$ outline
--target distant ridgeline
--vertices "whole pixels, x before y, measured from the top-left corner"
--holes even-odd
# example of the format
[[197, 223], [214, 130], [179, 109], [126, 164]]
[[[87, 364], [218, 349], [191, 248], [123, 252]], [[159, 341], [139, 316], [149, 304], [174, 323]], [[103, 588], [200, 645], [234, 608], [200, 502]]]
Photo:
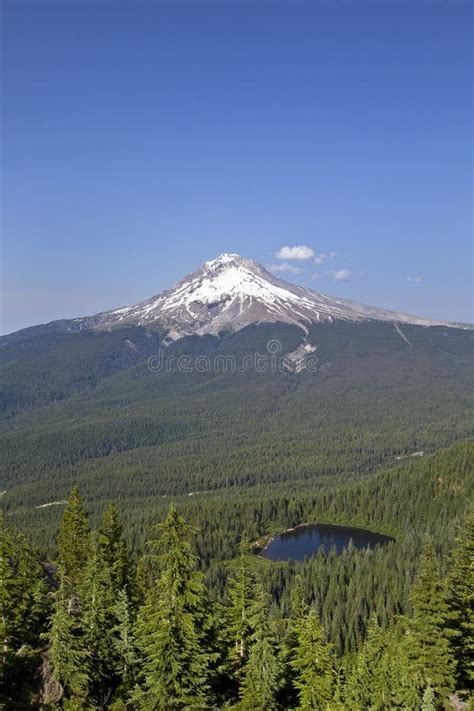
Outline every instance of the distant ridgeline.
[[[96, 519], [96, 532], [90, 533], [90, 519], [76, 487], [63, 507], [55, 565], [42, 565], [40, 555], [0, 519], [0, 542], [3, 658], [0, 685], [0, 704], [13, 711], [42, 708], [181, 709], [199, 708], [270, 709], [299, 709], [442, 711], [450, 699], [461, 708], [474, 682], [471, 653], [473, 641], [472, 618], [474, 511], [467, 503], [473, 492], [474, 444], [458, 444], [443, 451], [353, 482], [327, 484], [316, 494], [313, 483], [275, 487], [219, 491], [207, 497], [180, 497], [176, 506], [149, 500], [140, 520], [124, 500], [118, 512], [112, 504]], [[250, 553], [249, 540], [301, 521], [345, 521], [396, 533], [395, 542], [363, 551], [349, 546], [339, 554], [322, 552], [302, 563], [273, 563]], [[133, 554], [127, 542], [132, 538], [143, 541], [142, 532], [149, 541]], [[32, 519], [23, 519], [36, 534]], [[50, 512], [60, 505], [40, 509]]]

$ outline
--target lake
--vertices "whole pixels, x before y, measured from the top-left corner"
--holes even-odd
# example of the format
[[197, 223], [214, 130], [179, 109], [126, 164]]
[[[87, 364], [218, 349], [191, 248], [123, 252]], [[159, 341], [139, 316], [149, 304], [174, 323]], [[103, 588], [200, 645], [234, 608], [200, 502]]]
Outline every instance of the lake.
[[384, 544], [394, 541], [392, 537], [359, 528], [329, 524], [307, 524], [291, 529], [273, 537], [259, 554], [270, 560], [277, 561], [295, 560], [300, 561], [316, 553], [321, 546], [327, 554], [334, 546], [337, 553], [341, 553], [351, 539], [355, 548], [362, 549], [367, 547], [372, 548], [379, 544]]

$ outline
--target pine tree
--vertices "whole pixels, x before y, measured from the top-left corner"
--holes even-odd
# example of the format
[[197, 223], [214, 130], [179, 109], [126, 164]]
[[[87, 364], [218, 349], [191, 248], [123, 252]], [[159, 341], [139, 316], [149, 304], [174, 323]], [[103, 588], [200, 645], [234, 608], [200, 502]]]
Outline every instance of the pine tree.
[[[51, 681], [58, 683], [63, 703], [75, 704], [80, 708], [88, 696], [92, 680], [90, 638], [86, 620], [85, 581], [87, 566], [90, 560], [91, 548], [89, 523], [78, 488], [74, 486], [61, 520], [58, 542], [58, 570], [59, 586], [54, 595], [54, 603], [50, 629], [47, 636], [48, 642], [47, 662], [43, 666], [43, 701], [48, 702], [48, 691]], [[55, 696], [58, 690], [54, 689]]]
[[366, 640], [362, 648], [358, 654], [356, 663], [350, 676], [347, 691], [347, 702], [354, 710], [363, 711], [372, 707], [375, 687], [375, 680], [386, 650], [386, 637], [376, 618], [371, 618]]
[[334, 690], [332, 699], [326, 707], [326, 711], [354, 711], [347, 706], [344, 699], [345, 695], [345, 671], [341, 663], [338, 663], [338, 666], [334, 668]]
[[304, 589], [302, 576], [299, 573], [295, 578], [290, 591], [290, 611], [292, 624], [292, 628], [295, 629], [298, 625], [308, 614], [308, 606]]
[[298, 634], [300, 625], [305, 619], [309, 611], [309, 608], [306, 600], [302, 577], [299, 573], [294, 579], [290, 591], [290, 602], [289, 607], [290, 617], [287, 624], [286, 632], [283, 643], [281, 657], [284, 670], [284, 675], [281, 693], [291, 707], [295, 706], [297, 702], [297, 690], [296, 683], [297, 673], [291, 663], [294, 657], [296, 649], [298, 645]]
[[[71, 592], [71, 588], [67, 581], [63, 581], [55, 594], [55, 601], [50, 630], [48, 636], [49, 645], [48, 658], [52, 668], [51, 679], [59, 684], [61, 689], [59, 697], [68, 700], [73, 700], [79, 708], [86, 698], [88, 693], [90, 679], [89, 674], [89, 665], [90, 653], [85, 642], [85, 629], [82, 602], [78, 596]], [[47, 690], [42, 697], [46, 704], [50, 702]], [[49, 673], [48, 678], [44, 680], [44, 688], [49, 689]]]
[[435, 711], [436, 707], [435, 702], [435, 695], [432, 687], [428, 684], [423, 694], [420, 711]]
[[474, 530], [474, 505], [471, 504], [468, 510], [463, 524], [460, 529], [452, 555], [452, 566], [448, 581], [448, 603], [452, 616], [451, 626], [456, 633], [453, 637], [452, 644], [456, 655], [458, 684], [460, 688], [467, 689], [474, 685]]
[[0, 642], [1, 646], [0, 669], [0, 707], [15, 709], [29, 706], [30, 698], [35, 685], [31, 667], [38, 663], [41, 634], [45, 626], [49, 606], [45, 576], [39, 557], [23, 537], [8, 529], [0, 512]]
[[411, 633], [408, 643], [413, 672], [421, 678], [425, 685], [430, 682], [436, 694], [446, 696], [454, 688], [454, 673], [455, 665], [451, 643], [452, 634], [448, 627], [450, 615], [446, 599], [446, 587], [439, 574], [439, 566], [434, 546], [428, 541], [423, 548], [419, 572], [412, 589], [411, 600], [413, 615], [409, 628]]
[[77, 583], [80, 579], [89, 557], [90, 529], [87, 515], [77, 485], [72, 490], [62, 517], [58, 539], [58, 552], [59, 574], [61, 579], [67, 578], [72, 583]]
[[230, 657], [230, 673], [239, 680], [248, 655], [251, 633], [249, 613], [252, 600], [254, 581], [254, 574], [248, 562], [248, 552], [246, 543], [241, 541], [239, 559], [234, 575], [229, 579], [228, 588], [229, 606], [227, 610], [227, 630], [230, 642], [229, 658]]
[[270, 599], [268, 594], [264, 591], [262, 583], [259, 581], [255, 584], [252, 604], [249, 613], [250, 624], [252, 629], [248, 658], [245, 665], [243, 679], [240, 691], [241, 701], [239, 708], [258, 711], [262, 710], [271, 711], [277, 707], [277, 694], [281, 684], [281, 670], [277, 652], [278, 652], [274, 633], [269, 615]]
[[142, 555], [136, 562], [134, 560], [131, 564], [129, 573], [127, 577], [127, 582], [126, 589], [130, 604], [135, 611], [142, 605], [144, 604], [149, 585], [148, 576], [145, 559]]
[[143, 669], [141, 687], [134, 695], [134, 701], [143, 709], [171, 710], [205, 706], [209, 695], [208, 676], [209, 653], [205, 646], [204, 637], [206, 630], [206, 597], [202, 574], [196, 571], [197, 558], [192, 552], [190, 538], [194, 531], [177, 512], [175, 507], [171, 506], [165, 521], [160, 527], [161, 536], [158, 542], [151, 542], [157, 550], [156, 558], [161, 571], [139, 612], [137, 628], [137, 640], [142, 656]]
[[411, 638], [407, 633], [407, 619], [400, 617], [396, 624], [387, 631], [387, 645], [385, 653], [390, 674], [391, 701], [393, 708], [400, 708], [406, 711], [419, 711], [419, 692], [422, 687], [423, 683], [418, 674], [413, 668], [411, 660], [409, 647]]
[[[388, 644], [380, 658], [378, 667], [372, 669], [372, 685], [370, 690], [371, 702], [371, 711], [389, 711], [394, 708], [393, 699], [394, 686], [393, 673], [393, 661], [390, 654], [390, 648]], [[388, 634], [384, 633], [385, 640]]]
[[0, 627], [2, 650], [2, 663], [1, 670], [4, 670], [10, 646], [11, 628], [10, 618], [13, 605], [15, 581], [14, 572], [11, 563], [13, 555], [13, 542], [9, 530], [6, 528], [3, 516], [0, 512], [0, 611], [1, 615], [0, 620]]
[[111, 503], [104, 513], [99, 533], [99, 538], [102, 556], [110, 572], [111, 581], [116, 592], [117, 593], [125, 587], [128, 582], [130, 563], [128, 559], [125, 543], [123, 539], [123, 529], [116, 507]]
[[114, 606], [116, 595], [111, 578], [111, 572], [102, 555], [102, 549], [94, 539], [90, 546], [90, 557], [84, 570], [84, 576], [79, 591], [83, 612], [83, 642], [90, 658], [89, 670], [89, 695], [91, 699], [101, 709], [111, 697], [115, 688], [119, 685], [120, 679], [116, 673], [117, 660], [113, 632], [116, 621], [114, 614]]
[[306, 617], [299, 621], [297, 625], [297, 643], [291, 664], [296, 673], [295, 684], [298, 690], [299, 708], [307, 711], [312, 710], [325, 709], [334, 697], [334, 671], [331, 646], [325, 642], [324, 633], [315, 610], [311, 609]]
[[116, 658], [116, 671], [121, 681], [118, 691], [118, 696], [123, 697], [134, 688], [137, 678], [139, 656], [136, 638], [134, 621], [129, 600], [125, 588], [118, 593], [116, 602], [114, 606], [114, 616], [116, 623], [113, 629]]
[[45, 617], [48, 611], [47, 586], [44, 572], [38, 555], [31, 547], [24, 537], [8, 529], [5, 524], [2, 514], [0, 513], [0, 636], [3, 660], [11, 652], [15, 651], [24, 644], [34, 645], [38, 640], [40, 628], [45, 624]]
[[346, 700], [348, 708], [352, 711], [390, 711], [397, 708], [407, 711], [419, 711], [419, 693], [420, 683], [407, 654], [404, 627], [399, 623], [386, 630], [379, 625], [377, 618], [373, 617], [370, 622], [366, 641], [357, 656], [346, 686]]

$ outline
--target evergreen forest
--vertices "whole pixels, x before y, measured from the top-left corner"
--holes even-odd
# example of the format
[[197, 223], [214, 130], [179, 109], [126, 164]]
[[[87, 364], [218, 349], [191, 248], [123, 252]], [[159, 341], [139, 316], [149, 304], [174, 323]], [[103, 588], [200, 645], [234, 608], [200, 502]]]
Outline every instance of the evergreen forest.
[[[291, 488], [275, 497], [262, 490], [243, 496], [179, 497], [147, 512], [145, 536], [133, 525], [129, 514], [110, 501], [100, 514], [91, 515], [78, 487], [74, 485], [61, 512], [54, 548], [35, 540], [34, 527], [28, 537], [17, 530], [14, 518], [6, 512], [1, 521], [0, 593], [2, 636], [1, 704], [6, 710], [41, 709], [317, 709], [357, 711], [392, 709], [416, 710], [469, 708], [473, 676], [474, 511], [472, 503], [474, 445], [461, 443], [432, 455], [403, 463], [351, 484], [326, 483], [316, 495], [312, 488]], [[301, 562], [272, 563], [258, 555], [259, 548], [272, 532], [308, 520], [348, 522], [391, 533], [395, 540], [386, 545], [358, 550], [349, 544], [342, 553], [320, 551]]]

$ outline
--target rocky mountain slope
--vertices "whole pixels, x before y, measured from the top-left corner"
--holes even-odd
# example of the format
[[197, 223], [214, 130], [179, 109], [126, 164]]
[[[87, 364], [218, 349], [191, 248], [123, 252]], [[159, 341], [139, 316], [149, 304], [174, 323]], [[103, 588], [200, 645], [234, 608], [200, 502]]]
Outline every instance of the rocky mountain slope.
[[[43, 327], [49, 331], [62, 331], [73, 332], [94, 329], [109, 329], [118, 325], [158, 326], [170, 342], [186, 336], [235, 332], [251, 324], [279, 322], [298, 325], [306, 332], [310, 324], [340, 320], [358, 322], [372, 320], [428, 326], [461, 326], [440, 321], [436, 321], [368, 306], [354, 301], [335, 298], [310, 289], [291, 284], [275, 277], [255, 261], [243, 258], [235, 254], [223, 254], [215, 259], [204, 263], [201, 268], [187, 276], [172, 288], [138, 304], [68, 321], [58, 321]], [[21, 331], [15, 338], [31, 333], [36, 334], [41, 327]], [[11, 343], [11, 336], [0, 339], [0, 343]]]
[[171, 289], [136, 305], [106, 312], [90, 318], [75, 319], [70, 326], [71, 330], [105, 326], [120, 323], [130, 323], [142, 325], [158, 322], [168, 330], [169, 337], [174, 340], [186, 335], [216, 334], [223, 330], [236, 331], [252, 323], [277, 322], [296, 324], [304, 328], [309, 324], [322, 321], [344, 320], [357, 321], [371, 319], [425, 325], [449, 325], [444, 323], [372, 307], [348, 300], [334, 298], [304, 287], [297, 286], [275, 277], [255, 261], [243, 258], [236, 254], [223, 254], [215, 259], [207, 262], [197, 271], [187, 276]]

